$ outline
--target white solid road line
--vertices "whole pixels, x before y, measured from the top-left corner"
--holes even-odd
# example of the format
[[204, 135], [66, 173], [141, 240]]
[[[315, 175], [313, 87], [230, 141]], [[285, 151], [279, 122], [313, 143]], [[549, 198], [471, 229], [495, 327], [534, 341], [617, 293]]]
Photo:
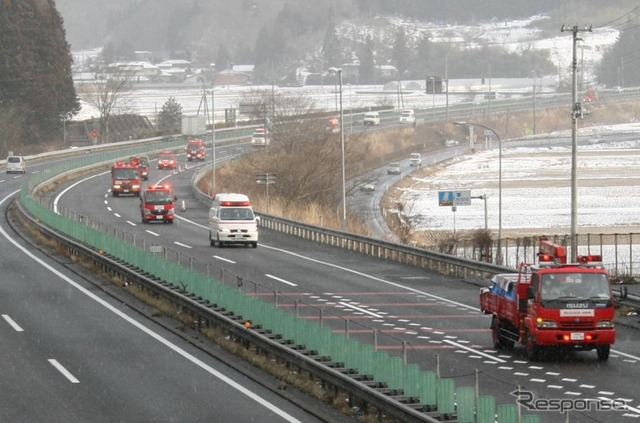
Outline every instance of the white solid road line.
[[[101, 298], [75, 281], [58, 271], [47, 263], [37, 257], [14, 239], [0, 225], [0, 234], [27, 256], [71, 286], [122, 319], [192, 363], [211, 375], [284, 419], [288, 422], [295, 423], [302, 423], [302, 422], [239, 383], [228, 377], [178, 346], [160, 335]], [[0, 206], [13, 196], [17, 194], [20, 190], [16, 190], [0, 200]], [[50, 359], [52, 365], [56, 366], [57, 361]], [[64, 373], [60, 368], [64, 369], [62, 366], [57, 369]]]

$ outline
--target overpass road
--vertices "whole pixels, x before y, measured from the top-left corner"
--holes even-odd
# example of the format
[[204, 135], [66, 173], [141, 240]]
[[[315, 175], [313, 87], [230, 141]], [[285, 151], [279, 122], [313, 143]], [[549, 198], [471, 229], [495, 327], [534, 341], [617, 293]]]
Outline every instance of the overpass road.
[[[457, 386], [474, 386], [477, 380], [480, 394], [496, 395], [499, 403], [514, 403], [514, 397], [509, 394], [519, 388], [527, 389], [540, 399], [601, 399], [605, 402], [622, 399], [626, 406], [617, 411], [576, 412], [577, 421], [636, 421], [640, 414], [640, 399], [635, 388], [639, 374], [638, 337], [635, 329], [619, 326], [617, 343], [608, 362], [599, 362], [594, 352], [580, 352], [564, 358], [548, 357], [544, 362], [527, 362], [523, 350], [496, 351], [491, 348], [490, 319], [478, 311], [478, 286], [427, 272], [410, 266], [380, 260], [328, 246], [308, 242], [268, 230], [262, 230], [259, 248], [215, 248], [208, 245], [207, 208], [197, 203], [191, 189], [191, 178], [195, 166], [185, 169], [184, 164], [180, 172], [152, 170], [151, 182], [164, 180], [173, 184], [180, 202], [184, 200], [186, 207], [174, 224], [141, 224], [137, 198], [111, 197], [109, 191], [109, 176], [105, 173], [77, 181], [67, 189], [55, 193], [60, 209], [81, 212], [84, 218], [102, 222], [113, 231], [126, 231], [129, 236], [145, 240], [145, 245], [162, 245], [176, 254], [210, 264], [211, 271], [226, 278], [242, 277], [245, 286], [255, 286], [266, 301], [272, 301], [273, 291], [278, 291], [278, 307], [296, 309], [300, 316], [312, 320], [320, 320], [338, 332], [348, 332], [350, 337], [372, 343], [395, 354], [405, 354], [409, 362], [418, 363], [425, 369], [438, 369], [442, 376], [455, 377]], [[564, 417], [554, 412], [545, 412], [544, 422], [563, 422]]]

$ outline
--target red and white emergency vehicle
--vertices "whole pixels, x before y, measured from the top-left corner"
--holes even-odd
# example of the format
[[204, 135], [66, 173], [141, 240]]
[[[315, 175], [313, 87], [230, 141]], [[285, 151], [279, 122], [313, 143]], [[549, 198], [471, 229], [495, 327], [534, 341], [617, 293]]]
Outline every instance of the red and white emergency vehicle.
[[196, 160], [204, 161], [206, 156], [206, 151], [204, 141], [200, 139], [192, 139], [188, 141], [186, 148], [185, 149], [187, 158], [187, 161], [191, 161]]
[[129, 158], [129, 161], [132, 165], [137, 166], [139, 169], [142, 180], [148, 180], [149, 176], [149, 160], [147, 156], [137, 156]]
[[175, 155], [172, 151], [162, 151], [158, 157], [158, 169], [176, 169], [177, 165], [177, 159]]
[[255, 216], [249, 199], [245, 194], [227, 193], [220, 193], [215, 195], [209, 213], [209, 238], [211, 247], [216, 245], [220, 248], [228, 244], [244, 244], [256, 248], [258, 241], [258, 226], [259, 217]]
[[175, 206], [177, 198], [172, 188], [169, 184], [162, 184], [158, 185], [149, 185], [143, 192], [140, 199], [140, 208], [142, 223], [148, 223], [153, 221], [162, 222], [173, 223], [175, 216]]
[[133, 165], [128, 162], [118, 161], [111, 166], [111, 191], [113, 196], [116, 197], [122, 194], [130, 194], [135, 196], [139, 196], [141, 191], [142, 182], [138, 166]]
[[266, 146], [270, 144], [270, 137], [267, 129], [263, 127], [255, 129], [251, 139], [252, 146]]
[[340, 132], [340, 121], [339, 117], [331, 117], [326, 121], [325, 126], [325, 132], [332, 134], [336, 134]]
[[532, 360], [539, 358], [541, 352], [546, 349], [561, 352], [595, 349], [599, 360], [604, 361], [608, 359], [611, 345], [615, 343], [616, 333], [614, 325], [615, 310], [607, 273], [602, 264], [601, 255], [578, 256], [577, 263], [567, 263], [566, 247], [555, 244], [543, 237], [540, 241], [537, 265], [522, 263], [518, 273], [495, 275], [490, 286], [481, 288], [479, 305], [484, 313], [493, 315], [491, 326], [494, 348], [512, 348], [517, 341], [525, 346], [527, 357]]

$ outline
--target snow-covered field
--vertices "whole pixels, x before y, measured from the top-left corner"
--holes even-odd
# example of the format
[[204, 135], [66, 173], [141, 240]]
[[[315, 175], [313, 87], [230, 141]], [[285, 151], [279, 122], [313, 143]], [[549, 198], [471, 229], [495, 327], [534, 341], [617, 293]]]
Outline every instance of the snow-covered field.
[[[524, 148], [502, 148], [502, 234], [540, 234], [542, 229], [557, 234], [569, 234], [571, 224], [571, 147], [551, 147], [538, 149]], [[577, 233], [621, 233], [640, 232], [640, 185], [637, 180], [640, 173], [640, 134], [637, 140], [617, 143], [598, 143], [578, 148]], [[498, 148], [491, 149], [468, 155], [430, 176], [414, 176], [412, 186], [404, 191], [402, 198], [407, 213], [418, 228], [429, 230], [463, 230], [483, 228], [485, 223], [484, 200], [473, 199], [470, 206], [458, 206], [455, 214], [450, 206], [438, 206], [438, 191], [471, 191], [471, 197], [486, 195], [488, 228], [495, 231], [498, 227], [499, 203], [499, 167]], [[608, 126], [609, 131], [623, 130], [640, 131], [640, 125]]]

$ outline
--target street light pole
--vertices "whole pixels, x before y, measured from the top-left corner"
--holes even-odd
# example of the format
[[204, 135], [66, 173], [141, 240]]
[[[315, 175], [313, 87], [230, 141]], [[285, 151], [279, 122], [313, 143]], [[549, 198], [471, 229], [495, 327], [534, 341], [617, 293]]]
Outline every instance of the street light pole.
[[215, 129], [215, 95], [214, 93], [215, 85], [213, 85], [211, 90], [212, 96], [211, 118], [212, 122], [212, 189], [212, 195], [215, 191], [216, 183], [216, 174], [215, 169], [216, 157], [215, 144], [216, 140]]
[[500, 135], [494, 129], [482, 124], [471, 122], [456, 122], [457, 125], [475, 125], [490, 131], [497, 137], [499, 149], [498, 166], [498, 228], [497, 251], [496, 264], [502, 264], [502, 253], [501, 249], [502, 245], [501, 241], [502, 235], [502, 141]]
[[346, 204], [346, 186], [345, 163], [345, 147], [344, 124], [344, 120], [343, 97], [342, 93], [343, 89], [342, 68], [332, 67], [328, 69], [330, 73], [338, 74], [340, 95], [339, 94], [340, 114], [340, 124], [341, 146], [341, 156], [342, 190], [342, 209], [343, 215], [342, 214], [343, 228], [346, 228], [347, 217]]

